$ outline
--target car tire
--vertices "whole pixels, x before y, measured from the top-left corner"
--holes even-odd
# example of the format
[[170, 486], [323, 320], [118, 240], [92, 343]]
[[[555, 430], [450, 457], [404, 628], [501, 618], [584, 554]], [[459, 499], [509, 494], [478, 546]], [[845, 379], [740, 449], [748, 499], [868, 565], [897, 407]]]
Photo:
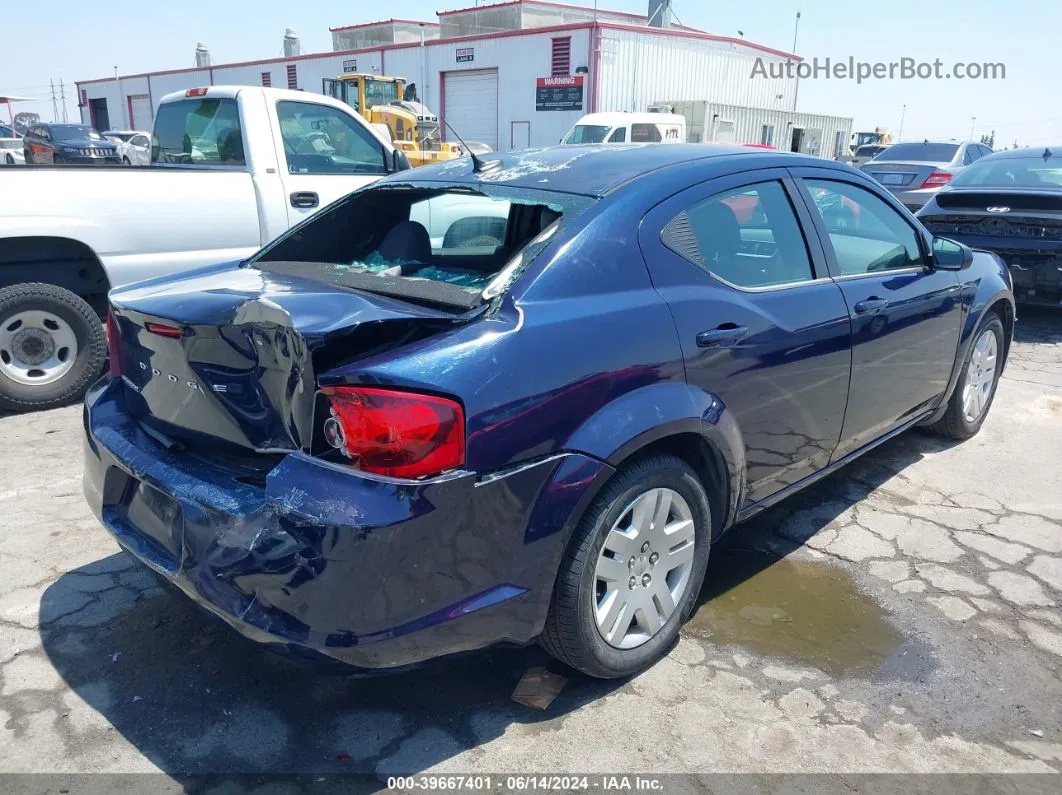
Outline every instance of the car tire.
[[15, 165], [15, 161], [13, 156], [9, 153], [5, 155], [5, 161], [6, 165]]
[[[580, 520], [561, 563], [540, 645], [555, 658], [590, 676], [606, 679], [628, 676], [653, 664], [670, 648], [696, 603], [707, 566], [711, 534], [711, 512], [706, 491], [694, 470], [680, 458], [668, 454], [644, 458], [624, 467], [607, 483]], [[662, 493], [673, 495], [662, 526], [671, 528], [666, 559], [644, 541], [657, 535], [656, 523], [631, 537], [622, 535], [622, 542], [634, 544], [615, 558], [616, 550], [602, 551], [617, 544], [615, 532], [630, 518], [631, 530], [639, 524], [632, 512], [641, 501]], [[673, 549], [682, 555], [681, 537], [675, 535], [681, 516], [688, 515], [692, 525], [689, 539], [693, 546], [688, 570], [665, 570]], [[670, 597], [671, 611], [668, 615], [654, 596], [662, 586], [669, 588], [672, 575], [676, 584], [684, 578], [682, 591]], [[608, 571], [615, 561], [622, 565], [614, 574], [619, 578], [631, 577], [612, 588], [601, 577], [599, 564], [607, 559]], [[654, 609], [658, 629], [652, 630], [650, 620], [642, 627], [645, 610], [631, 606], [637, 597]], [[620, 609], [620, 621], [610, 623], [614, 599], [631, 600]], [[618, 627], [610, 643], [600, 625]], [[661, 501], [654, 503], [653, 515], [660, 513]], [[624, 629], [627, 614], [636, 618]], [[656, 554], [656, 565], [648, 564]], [[654, 584], [650, 575], [658, 576]]]
[[[106, 359], [106, 338], [98, 315], [82, 297], [62, 288], [44, 283], [28, 283], [0, 289], [0, 410], [19, 412], [47, 409], [67, 404], [83, 395], [89, 385], [101, 372]], [[52, 349], [46, 361], [37, 360], [48, 351]], [[62, 351], [67, 350], [68, 359], [62, 359]], [[31, 327], [34, 333], [28, 335], [24, 332]]]
[[122, 159], [122, 164], [126, 166], [130, 166], [131, 162], [127, 156], [123, 156]]
[[[984, 422], [992, 405], [1004, 363], [1005, 334], [1002, 322], [996, 313], [989, 312], [978, 327], [963, 363], [961, 373], [943, 416], [928, 427], [933, 433], [957, 440], [965, 440], [977, 434]], [[991, 351], [991, 361], [986, 356], [986, 351]]]
[[33, 156], [31, 151], [27, 149], [24, 149], [24, 160], [27, 165], [34, 164]]

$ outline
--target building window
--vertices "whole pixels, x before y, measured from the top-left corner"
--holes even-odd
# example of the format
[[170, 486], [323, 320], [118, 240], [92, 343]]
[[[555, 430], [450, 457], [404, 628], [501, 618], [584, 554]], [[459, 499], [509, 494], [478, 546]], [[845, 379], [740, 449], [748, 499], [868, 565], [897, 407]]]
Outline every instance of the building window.
[[767, 146], [774, 146], [775, 129], [775, 125], [762, 125], [760, 143]]
[[552, 45], [551, 77], [565, 77], [570, 75], [571, 57], [571, 37], [565, 37], [563, 38], [552, 38]]
[[289, 64], [286, 66], [287, 76], [287, 85], [289, 89], [298, 89], [297, 70], [297, 64]]
[[271, 87], [271, 73], [266, 71], [261, 73], [261, 85], [264, 87]]

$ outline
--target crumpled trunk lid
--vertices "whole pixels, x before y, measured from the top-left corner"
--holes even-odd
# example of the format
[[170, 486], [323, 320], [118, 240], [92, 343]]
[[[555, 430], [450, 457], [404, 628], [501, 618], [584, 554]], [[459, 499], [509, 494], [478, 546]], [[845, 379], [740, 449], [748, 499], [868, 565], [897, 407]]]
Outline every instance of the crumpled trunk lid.
[[145, 283], [111, 293], [111, 301], [120, 336], [121, 366], [129, 411], [148, 429], [187, 448], [213, 453], [276, 453], [310, 448], [316, 392], [315, 360], [329, 367], [442, 331], [462, 321], [463, 317], [317, 281], [229, 266], [175, 280]]

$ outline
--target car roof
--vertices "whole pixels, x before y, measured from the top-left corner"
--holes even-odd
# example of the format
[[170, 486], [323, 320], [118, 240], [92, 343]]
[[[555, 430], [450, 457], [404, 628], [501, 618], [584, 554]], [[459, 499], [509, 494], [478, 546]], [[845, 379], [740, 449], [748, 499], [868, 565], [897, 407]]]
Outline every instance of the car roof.
[[818, 158], [769, 150], [717, 144], [652, 144], [564, 145], [506, 153], [488, 153], [478, 157], [488, 168], [474, 173], [470, 157], [430, 165], [392, 175], [384, 182], [437, 182], [473, 185], [478, 184], [501, 185], [591, 196], [600, 196], [636, 178], [673, 165], [710, 159], [722, 166], [728, 160], [763, 158], [754, 165], [741, 164], [750, 168], [808, 164], [809, 159], [824, 165], [833, 163]]
[[575, 123], [578, 125], [607, 124], [611, 126], [629, 123], [679, 123], [685, 121], [685, 117], [678, 114], [650, 112], [601, 112], [586, 114]]
[[1050, 159], [1055, 157], [1062, 158], [1062, 144], [1054, 146], [1026, 147], [1015, 149], [1001, 150], [993, 152], [991, 156], [985, 156], [995, 159], [1011, 159], [1037, 157], [1047, 157], [1044, 159]]

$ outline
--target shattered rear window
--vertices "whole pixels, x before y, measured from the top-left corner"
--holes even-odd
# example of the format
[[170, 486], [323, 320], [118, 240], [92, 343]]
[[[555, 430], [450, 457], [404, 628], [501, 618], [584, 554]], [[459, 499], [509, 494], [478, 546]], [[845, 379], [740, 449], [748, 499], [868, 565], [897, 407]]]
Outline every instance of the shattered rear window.
[[419, 302], [468, 309], [483, 303], [503, 292], [556, 232], [595, 201], [587, 197], [504, 186], [386, 183], [356, 192], [319, 213], [280, 238], [251, 261], [250, 267], [327, 281], [342, 286], [401, 297]]

